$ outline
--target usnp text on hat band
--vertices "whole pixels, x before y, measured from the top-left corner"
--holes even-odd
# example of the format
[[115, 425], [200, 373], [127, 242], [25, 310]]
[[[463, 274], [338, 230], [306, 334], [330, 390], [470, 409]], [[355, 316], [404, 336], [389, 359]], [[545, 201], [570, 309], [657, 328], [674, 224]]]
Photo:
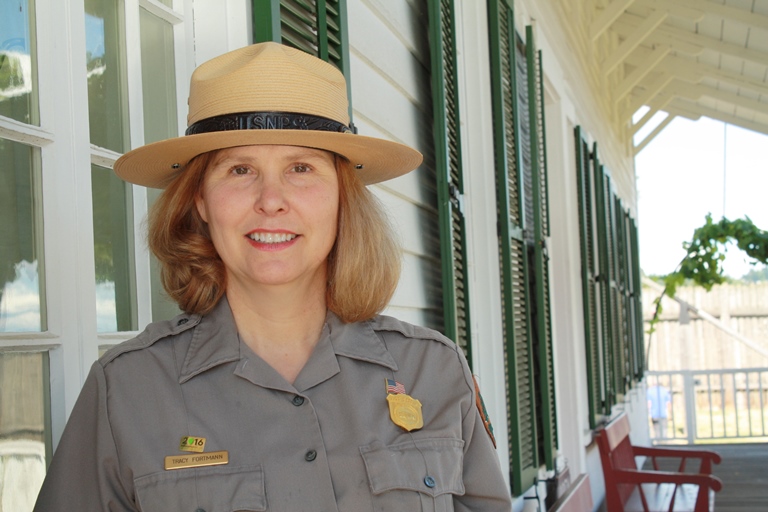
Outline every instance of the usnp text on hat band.
[[185, 135], [235, 130], [304, 130], [346, 133], [357, 133], [353, 123], [349, 126], [331, 119], [319, 116], [286, 112], [264, 111], [266, 112], [247, 112], [215, 116], [198, 121], [187, 128]]

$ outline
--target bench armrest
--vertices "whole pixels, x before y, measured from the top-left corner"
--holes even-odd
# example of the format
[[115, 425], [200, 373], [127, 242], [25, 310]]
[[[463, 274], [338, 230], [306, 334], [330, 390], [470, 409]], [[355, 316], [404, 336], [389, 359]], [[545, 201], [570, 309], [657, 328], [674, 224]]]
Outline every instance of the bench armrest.
[[617, 483], [628, 483], [632, 484], [651, 483], [671, 483], [679, 485], [682, 484], [694, 484], [703, 487], [708, 487], [716, 491], [720, 491], [722, 487], [722, 483], [719, 478], [711, 475], [686, 473], [678, 473], [658, 471], [628, 470], [612, 470]]
[[634, 456], [647, 456], [652, 458], [654, 469], [658, 469], [656, 462], [656, 458], [678, 458], [682, 459], [678, 472], [683, 472], [685, 467], [685, 463], [687, 459], [700, 460], [700, 464], [699, 473], [712, 474], [712, 462], [718, 464], [722, 461], [719, 454], [713, 451], [703, 450], [692, 450], [684, 449], [637, 446], [632, 446]]
[[721, 458], [719, 454], [713, 451], [705, 450], [694, 450], [670, 448], [635, 446], [633, 444], [633, 450], [635, 455], [639, 455], [657, 457], [675, 457], [711, 459], [714, 463], [718, 464], [721, 462]]

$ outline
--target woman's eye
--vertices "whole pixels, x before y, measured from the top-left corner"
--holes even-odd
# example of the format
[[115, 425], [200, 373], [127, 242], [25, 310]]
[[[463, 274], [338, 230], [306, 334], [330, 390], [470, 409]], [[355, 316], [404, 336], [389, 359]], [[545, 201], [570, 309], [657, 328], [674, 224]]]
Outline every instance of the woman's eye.
[[236, 166], [231, 169], [231, 173], [235, 175], [245, 175], [249, 173], [250, 171], [251, 170], [247, 167], [243, 166]]
[[309, 165], [303, 164], [297, 164], [293, 167], [293, 171], [297, 173], [304, 173], [308, 172], [312, 169]]

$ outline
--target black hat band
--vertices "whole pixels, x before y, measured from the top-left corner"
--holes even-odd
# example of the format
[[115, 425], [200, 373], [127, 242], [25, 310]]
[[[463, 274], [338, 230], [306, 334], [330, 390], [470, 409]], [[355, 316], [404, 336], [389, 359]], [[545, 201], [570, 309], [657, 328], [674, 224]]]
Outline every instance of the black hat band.
[[185, 134], [190, 135], [213, 132], [237, 130], [301, 130], [322, 131], [344, 133], [357, 133], [353, 126], [348, 126], [344, 124], [324, 117], [284, 112], [248, 112], [242, 113], [228, 114], [210, 117], [194, 123], [187, 128]]

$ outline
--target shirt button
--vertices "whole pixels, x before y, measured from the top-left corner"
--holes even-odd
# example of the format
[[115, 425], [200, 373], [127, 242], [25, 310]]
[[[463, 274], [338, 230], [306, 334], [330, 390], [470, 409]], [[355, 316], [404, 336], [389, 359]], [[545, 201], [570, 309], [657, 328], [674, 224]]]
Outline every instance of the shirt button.
[[424, 482], [426, 486], [430, 488], [434, 488], [436, 484], [436, 483], [433, 477], [429, 476], [427, 476], [424, 478]]
[[309, 450], [305, 455], [305, 460], [309, 462], [313, 461], [315, 460], [317, 456], [317, 452], [314, 450]]
[[293, 397], [292, 401], [293, 405], [298, 406], [304, 405], [303, 404], [305, 400], [304, 398], [298, 395], [297, 395]]

